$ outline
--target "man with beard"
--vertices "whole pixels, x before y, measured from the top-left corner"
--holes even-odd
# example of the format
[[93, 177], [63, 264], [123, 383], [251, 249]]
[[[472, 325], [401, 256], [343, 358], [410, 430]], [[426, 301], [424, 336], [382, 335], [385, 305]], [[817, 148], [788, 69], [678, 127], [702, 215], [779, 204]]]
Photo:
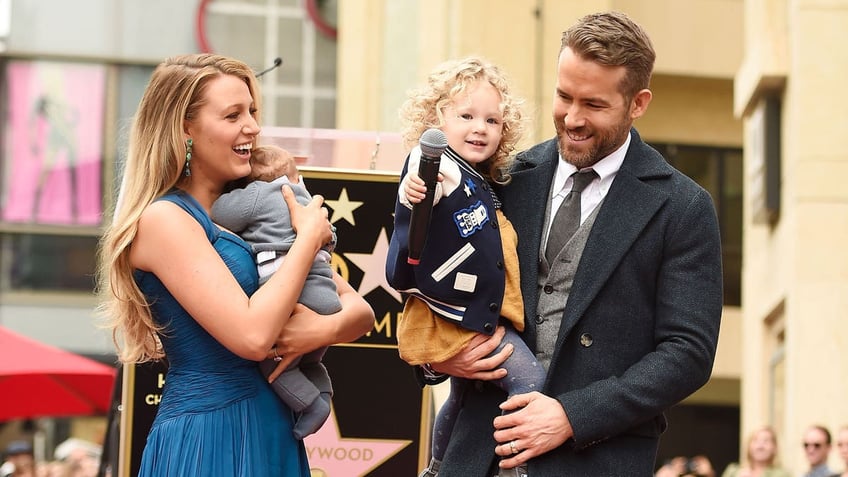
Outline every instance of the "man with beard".
[[[527, 469], [529, 477], [594, 476], [652, 476], [660, 434], [667, 428], [663, 411], [693, 393], [709, 379], [714, 359], [722, 307], [722, 277], [719, 229], [712, 199], [705, 190], [668, 164], [659, 153], [643, 142], [631, 124], [644, 114], [652, 98], [649, 86], [655, 55], [650, 39], [640, 26], [622, 13], [599, 13], [582, 18], [563, 34], [552, 110], [557, 136], [518, 155], [510, 184], [497, 191], [519, 236], [518, 250], [527, 326], [522, 336], [548, 371], [543, 391], [517, 395], [509, 399], [487, 381], [507, 374], [499, 366], [511, 348], [489, 358], [483, 358], [495, 349], [503, 333], [479, 335], [454, 359], [421, 367], [425, 382], [437, 382], [441, 373], [478, 380], [467, 392], [439, 476], [483, 477], [516, 475], [515, 468]], [[574, 235], [554, 222], [561, 203], [572, 202], [579, 196]]]

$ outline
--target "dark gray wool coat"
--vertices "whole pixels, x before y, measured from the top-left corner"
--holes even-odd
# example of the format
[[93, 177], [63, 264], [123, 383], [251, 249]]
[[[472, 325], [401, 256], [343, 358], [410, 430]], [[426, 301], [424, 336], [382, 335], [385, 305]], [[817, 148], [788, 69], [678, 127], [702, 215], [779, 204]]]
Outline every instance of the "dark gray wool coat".
[[[668, 164], [659, 153], [642, 141], [635, 129], [631, 129], [632, 139], [622, 165], [598, 213], [579, 264], [565, 310], [543, 393], [560, 401], [573, 427], [574, 437], [561, 446], [528, 462], [531, 477], [596, 476], [653, 476], [659, 436], [667, 428], [663, 412], [698, 389], [709, 379], [715, 354], [722, 307], [722, 279], [720, 237], [714, 205], [708, 192]], [[538, 262], [545, 210], [558, 158], [556, 139], [551, 139], [518, 155], [510, 184], [498, 190], [506, 214], [518, 232], [522, 290], [525, 302], [526, 329], [522, 337], [535, 349]], [[490, 466], [497, 460], [492, 422], [505, 395], [493, 385], [478, 382], [466, 390], [461, 411], [439, 477], [490, 477]], [[589, 333], [593, 338], [590, 346], [581, 345], [580, 336]]]

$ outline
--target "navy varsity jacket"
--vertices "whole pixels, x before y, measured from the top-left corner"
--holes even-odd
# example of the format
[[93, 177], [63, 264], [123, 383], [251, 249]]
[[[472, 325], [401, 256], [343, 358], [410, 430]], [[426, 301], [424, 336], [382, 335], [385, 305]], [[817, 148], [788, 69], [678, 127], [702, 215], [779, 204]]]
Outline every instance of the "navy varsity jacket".
[[[407, 263], [408, 251], [408, 237], [411, 209], [406, 203], [403, 190], [399, 188], [395, 209], [394, 226], [386, 262], [386, 274], [389, 284], [400, 292], [413, 295], [421, 299], [439, 316], [467, 329], [491, 335], [497, 326], [504, 293], [505, 281], [503, 254], [494, 198], [490, 184], [449, 147], [441, 157], [440, 170], [445, 179], [437, 188], [427, 239], [421, 254], [420, 263], [414, 266]], [[401, 175], [401, 184], [409, 171], [417, 171], [421, 151], [416, 147], [407, 159]]]

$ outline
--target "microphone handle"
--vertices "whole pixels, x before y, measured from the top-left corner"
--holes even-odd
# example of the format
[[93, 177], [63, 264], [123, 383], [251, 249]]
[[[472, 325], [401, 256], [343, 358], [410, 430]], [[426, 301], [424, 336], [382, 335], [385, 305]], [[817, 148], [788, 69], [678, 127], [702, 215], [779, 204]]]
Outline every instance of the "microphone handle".
[[418, 175], [425, 182], [426, 190], [424, 199], [412, 207], [408, 237], [408, 255], [407, 262], [412, 265], [418, 265], [427, 238], [440, 164], [440, 157], [433, 157], [422, 155], [419, 162]]

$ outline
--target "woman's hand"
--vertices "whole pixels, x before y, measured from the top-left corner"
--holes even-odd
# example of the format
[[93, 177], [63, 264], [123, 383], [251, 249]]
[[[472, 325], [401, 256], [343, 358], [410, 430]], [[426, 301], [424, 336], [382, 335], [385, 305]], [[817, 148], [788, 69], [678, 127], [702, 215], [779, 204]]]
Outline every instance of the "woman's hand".
[[[301, 304], [296, 304], [291, 315], [276, 342], [276, 353], [283, 358], [268, 379], [270, 383], [283, 372], [294, 359], [313, 350], [339, 343], [353, 341], [372, 329], [374, 324], [374, 311], [366, 301], [343, 279], [335, 272], [333, 278], [339, 294], [342, 310], [330, 315], [321, 315]], [[274, 357], [272, 349], [267, 357]]]
[[328, 218], [328, 210], [323, 206], [324, 198], [320, 195], [315, 195], [306, 207], [298, 203], [292, 190], [288, 185], [282, 185], [282, 193], [290, 212], [292, 227], [297, 235], [296, 241], [301, 240], [311, 241], [315, 246], [316, 253], [324, 244], [331, 242], [333, 230]]
[[282, 358], [275, 369], [268, 377], [268, 381], [272, 382], [297, 358], [316, 349], [332, 344], [327, 341], [329, 316], [321, 315], [299, 303], [294, 306], [293, 312], [287, 321], [286, 325], [271, 351], [267, 357], [274, 358], [278, 356]]

